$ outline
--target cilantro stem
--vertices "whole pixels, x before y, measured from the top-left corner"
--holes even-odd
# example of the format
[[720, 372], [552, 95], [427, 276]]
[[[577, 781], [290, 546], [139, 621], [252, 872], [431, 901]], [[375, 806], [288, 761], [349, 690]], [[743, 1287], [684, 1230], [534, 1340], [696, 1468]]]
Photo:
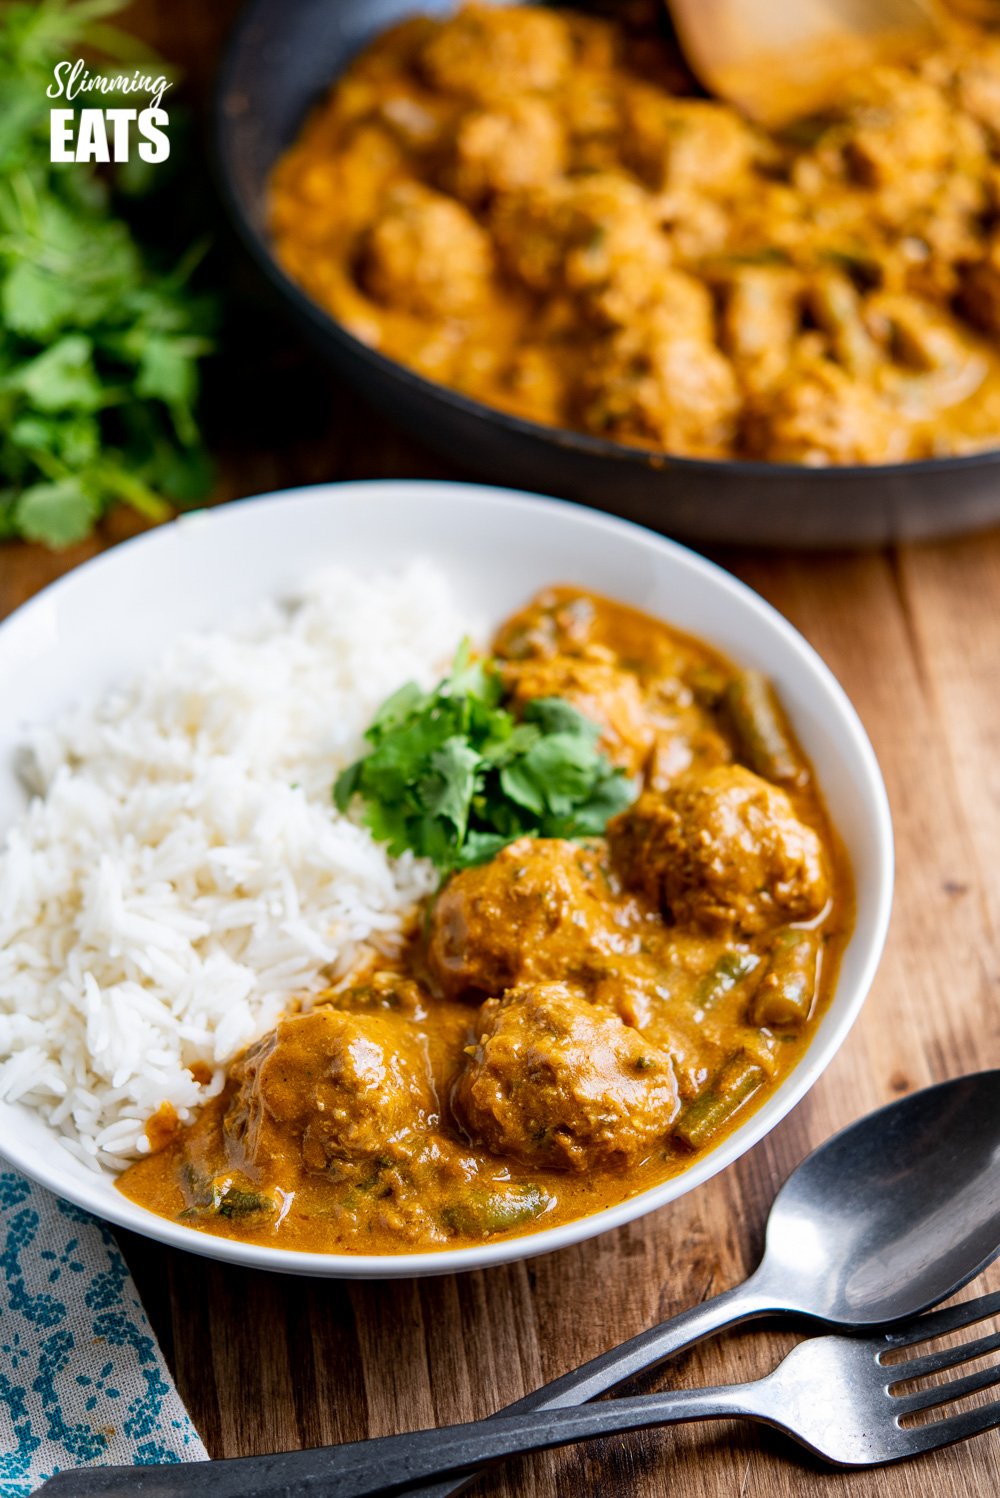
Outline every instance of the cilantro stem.
[[157, 495], [137, 478], [112, 465], [97, 467], [95, 475], [104, 486], [117, 497], [129, 504], [132, 509], [153, 523], [160, 523], [170, 518], [173, 511], [169, 503]]

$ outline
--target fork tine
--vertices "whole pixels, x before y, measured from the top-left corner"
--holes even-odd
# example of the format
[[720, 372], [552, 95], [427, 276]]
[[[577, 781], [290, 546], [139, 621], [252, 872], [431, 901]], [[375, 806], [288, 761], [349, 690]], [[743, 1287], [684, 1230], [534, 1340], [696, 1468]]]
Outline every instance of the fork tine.
[[996, 1315], [1000, 1313], [1000, 1290], [973, 1300], [926, 1314], [906, 1324], [899, 1329], [884, 1334], [887, 1348], [901, 1347], [940, 1337]]
[[926, 1387], [909, 1395], [897, 1397], [894, 1407], [898, 1416], [952, 1402], [1000, 1383], [1000, 1363], [995, 1363], [986, 1368], [963, 1378]]
[[900, 1455], [913, 1455], [934, 1450], [969, 1438], [1000, 1426], [1000, 1399], [987, 1405], [971, 1410], [922, 1426], [903, 1429], [899, 1433], [905, 1443], [906, 1451], [901, 1451]]
[[970, 1362], [1000, 1348], [1000, 1331], [971, 1342], [948, 1348], [900, 1363], [882, 1365], [892, 1378], [891, 1387], [899, 1383], [942, 1371], [965, 1362]]

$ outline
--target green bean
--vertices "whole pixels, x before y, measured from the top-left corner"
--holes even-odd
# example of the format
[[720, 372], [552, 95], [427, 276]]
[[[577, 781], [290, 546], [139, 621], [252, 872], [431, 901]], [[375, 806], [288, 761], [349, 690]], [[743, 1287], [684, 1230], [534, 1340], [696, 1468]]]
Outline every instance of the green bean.
[[189, 1166], [185, 1173], [185, 1183], [192, 1199], [188, 1208], [179, 1215], [184, 1218], [221, 1217], [225, 1219], [236, 1219], [259, 1215], [272, 1216], [278, 1209], [278, 1203], [272, 1191], [258, 1189], [243, 1177], [227, 1174], [210, 1179], [198, 1178]]
[[749, 1012], [752, 1023], [759, 1026], [785, 1026], [799, 1024], [807, 1019], [813, 1004], [817, 986], [821, 938], [817, 932], [805, 930], [788, 930], [780, 934], [773, 946], [767, 969], [754, 995]]
[[776, 246], [762, 246], [758, 248], [715, 254], [705, 258], [701, 263], [702, 270], [708, 274], [717, 274], [747, 266], [786, 266], [792, 263], [790, 253]]
[[720, 668], [709, 665], [697, 667], [690, 677], [689, 684], [696, 700], [701, 706], [710, 709], [715, 709], [724, 697], [728, 679]]
[[479, 1237], [508, 1230], [532, 1220], [549, 1207], [551, 1199], [538, 1185], [526, 1184], [503, 1189], [487, 1190], [473, 1190], [442, 1208], [440, 1216], [445, 1226], [462, 1236]]
[[259, 1214], [271, 1215], [277, 1209], [274, 1199], [267, 1193], [230, 1188], [219, 1191], [213, 1198], [213, 1208], [222, 1218], [239, 1218]]
[[756, 954], [732, 950], [723, 953], [713, 967], [701, 980], [695, 992], [695, 1000], [699, 1008], [711, 1009], [758, 968], [761, 959]]
[[783, 126], [780, 131], [780, 138], [789, 144], [804, 149], [810, 149], [816, 146], [823, 137], [832, 127], [833, 121], [830, 115], [820, 113], [800, 117]]
[[818, 260], [827, 262], [849, 275], [853, 282], [867, 288], [878, 286], [882, 276], [882, 268], [876, 256], [860, 246], [849, 246], [839, 247], [831, 246], [818, 251]]
[[745, 670], [737, 673], [728, 684], [725, 696], [726, 709], [742, 756], [754, 771], [769, 780], [794, 786], [801, 785], [808, 779], [808, 771], [787, 726], [780, 706], [768, 678], [756, 670]]
[[700, 1149], [716, 1135], [720, 1130], [763, 1084], [766, 1079], [762, 1067], [745, 1051], [741, 1050], [730, 1057], [700, 1095], [685, 1106], [674, 1126], [674, 1133], [693, 1150]]

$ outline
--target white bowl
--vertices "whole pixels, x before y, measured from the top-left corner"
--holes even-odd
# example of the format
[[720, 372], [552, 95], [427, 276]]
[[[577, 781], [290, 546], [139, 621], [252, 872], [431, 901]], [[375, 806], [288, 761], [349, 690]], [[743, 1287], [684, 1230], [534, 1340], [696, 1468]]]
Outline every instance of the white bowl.
[[772, 1096], [726, 1139], [684, 1173], [617, 1206], [562, 1226], [471, 1248], [389, 1256], [321, 1255], [243, 1244], [188, 1229], [136, 1206], [67, 1152], [39, 1116], [22, 1106], [0, 1104], [0, 1152], [17, 1168], [65, 1198], [117, 1224], [180, 1248], [253, 1267], [306, 1274], [358, 1278], [430, 1275], [494, 1265], [565, 1247], [663, 1207], [725, 1168], [766, 1135], [812, 1086], [840, 1047], [869, 990], [883, 946], [889, 919], [893, 872], [891, 822], [879, 766], [860, 722], [835, 678], [808, 644], [774, 609], [729, 575], [688, 550], [637, 527], [566, 503], [482, 487], [434, 482], [386, 482], [312, 486], [181, 518], [93, 560], [41, 593], [0, 626], [0, 829], [18, 815], [25, 797], [15, 773], [15, 751], [25, 724], [46, 721], [80, 699], [90, 699], [133, 674], [180, 632], [224, 624], [233, 613], [263, 597], [286, 594], [323, 563], [346, 562], [374, 570], [425, 555], [447, 569], [472, 617], [496, 622], [552, 581], [579, 584], [654, 614], [772, 677], [809, 757], [854, 869], [857, 921], [843, 958], [835, 994], [803, 1058]]

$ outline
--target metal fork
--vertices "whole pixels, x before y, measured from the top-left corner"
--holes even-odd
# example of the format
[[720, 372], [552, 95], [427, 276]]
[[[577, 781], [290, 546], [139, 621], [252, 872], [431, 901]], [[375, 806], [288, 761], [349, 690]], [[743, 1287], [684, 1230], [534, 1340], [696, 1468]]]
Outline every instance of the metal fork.
[[189, 1498], [202, 1493], [217, 1498], [356, 1498], [392, 1492], [428, 1479], [467, 1472], [514, 1455], [675, 1422], [742, 1417], [778, 1428], [827, 1461], [844, 1467], [881, 1465], [949, 1445], [1000, 1425], [1000, 1399], [920, 1426], [901, 1426], [901, 1419], [959, 1400], [1000, 1383], [1000, 1361], [970, 1374], [898, 1394], [899, 1385], [941, 1373], [1000, 1349], [1000, 1332], [889, 1364], [886, 1354], [950, 1334], [1000, 1314], [999, 1292], [924, 1315], [893, 1331], [866, 1337], [822, 1336], [801, 1341], [768, 1376], [748, 1384], [614, 1399], [578, 1408], [541, 1411], [284, 1455], [157, 1468], [98, 1468], [62, 1473], [44, 1484], [37, 1495], [87, 1498], [118, 1493], [142, 1494], [144, 1498]]

